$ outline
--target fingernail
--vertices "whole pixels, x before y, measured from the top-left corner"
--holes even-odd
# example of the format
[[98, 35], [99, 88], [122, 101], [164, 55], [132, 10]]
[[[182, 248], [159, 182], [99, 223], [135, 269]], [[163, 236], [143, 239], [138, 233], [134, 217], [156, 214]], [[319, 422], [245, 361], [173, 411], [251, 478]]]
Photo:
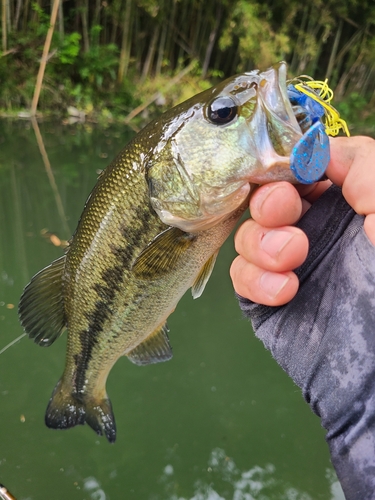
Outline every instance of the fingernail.
[[259, 215], [265, 202], [268, 198], [271, 193], [277, 189], [284, 189], [284, 187], [277, 184], [271, 184], [267, 185], [267, 184], [263, 186], [262, 187], [261, 191], [257, 192], [252, 202], [252, 210], [258, 212]]
[[263, 237], [260, 244], [261, 248], [269, 255], [274, 258], [278, 255], [281, 251], [291, 240], [295, 234], [288, 231], [275, 229], [266, 233]]
[[279, 293], [281, 292], [288, 282], [290, 278], [287, 276], [281, 274], [270, 272], [264, 272], [260, 278], [260, 285], [263, 290], [268, 296], [272, 298], [276, 298]]

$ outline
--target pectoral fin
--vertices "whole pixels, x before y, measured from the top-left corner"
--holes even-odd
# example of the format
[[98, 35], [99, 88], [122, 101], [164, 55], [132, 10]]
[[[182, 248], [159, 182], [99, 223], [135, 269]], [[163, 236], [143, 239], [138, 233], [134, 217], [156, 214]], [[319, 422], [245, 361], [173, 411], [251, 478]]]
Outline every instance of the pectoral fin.
[[160, 327], [135, 348], [126, 355], [133, 363], [141, 366], [149, 364], [167, 361], [172, 358], [172, 351], [167, 333], [169, 331], [166, 323]]
[[137, 277], [151, 280], [170, 272], [175, 266], [180, 257], [186, 252], [196, 237], [177, 228], [173, 227], [161, 233], [145, 248], [136, 259], [131, 269]]
[[201, 296], [213, 270], [216, 260], [219, 251], [217, 251], [208, 259], [202, 268], [193, 285], [191, 289], [193, 298], [195, 299]]
[[66, 255], [64, 255], [36, 274], [25, 288], [20, 300], [19, 307], [19, 314], [21, 323], [27, 335], [35, 341], [39, 346], [49, 346], [60, 336], [66, 325], [66, 320], [64, 310], [62, 283], [62, 277], [64, 272]]

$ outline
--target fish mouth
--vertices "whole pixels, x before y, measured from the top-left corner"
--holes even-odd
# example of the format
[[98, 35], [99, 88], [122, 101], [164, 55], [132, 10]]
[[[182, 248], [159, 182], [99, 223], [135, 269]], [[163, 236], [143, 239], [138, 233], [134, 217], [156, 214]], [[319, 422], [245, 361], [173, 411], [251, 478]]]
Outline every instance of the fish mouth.
[[255, 139], [255, 145], [259, 162], [258, 167], [252, 173], [249, 181], [257, 184], [261, 184], [281, 180], [296, 183], [297, 180], [290, 168], [290, 159], [294, 146], [301, 138], [303, 134], [296, 115], [288, 97], [287, 86], [287, 68], [286, 63], [282, 62], [259, 74], [259, 82], [257, 90], [257, 104], [255, 113], [248, 122], [250, 132]]
[[272, 68], [260, 74], [257, 97], [257, 110], [254, 117], [249, 122], [249, 128], [254, 135], [259, 159], [259, 167], [253, 172], [249, 181], [259, 184], [276, 181], [287, 181], [293, 183], [309, 183], [317, 181], [324, 172], [327, 155], [327, 138], [318, 123], [314, 123], [308, 110], [294, 100], [288, 87], [286, 63], [282, 62]]
[[312, 125], [312, 120], [310, 115], [308, 111], [303, 106], [299, 105], [292, 105], [292, 109], [297, 121], [297, 122], [301, 129], [302, 133], [305, 133]]

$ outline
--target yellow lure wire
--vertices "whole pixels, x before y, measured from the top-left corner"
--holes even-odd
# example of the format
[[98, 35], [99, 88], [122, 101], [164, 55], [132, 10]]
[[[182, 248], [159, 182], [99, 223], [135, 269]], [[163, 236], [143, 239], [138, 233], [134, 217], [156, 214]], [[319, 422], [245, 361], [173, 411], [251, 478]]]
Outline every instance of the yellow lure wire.
[[341, 118], [339, 113], [330, 103], [334, 95], [332, 89], [329, 88], [327, 79], [324, 81], [309, 80], [301, 82], [301, 80], [296, 84], [293, 85], [297, 90], [305, 94], [320, 104], [325, 109], [325, 120], [324, 124], [327, 135], [337, 136], [341, 128], [348, 137], [350, 134], [346, 121]]

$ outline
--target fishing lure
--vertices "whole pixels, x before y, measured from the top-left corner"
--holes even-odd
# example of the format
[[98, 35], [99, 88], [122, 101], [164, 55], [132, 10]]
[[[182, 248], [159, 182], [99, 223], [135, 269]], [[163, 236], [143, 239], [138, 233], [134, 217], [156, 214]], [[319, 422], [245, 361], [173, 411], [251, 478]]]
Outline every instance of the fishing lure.
[[293, 149], [291, 157], [291, 169], [299, 182], [306, 184], [310, 184], [319, 180], [323, 175], [330, 161], [329, 135], [334, 136], [342, 129], [348, 137], [350, 134], [346, 122], [341, 118], [339, 112], [330, 104], [334, 93], [329, 87], [327, 81], [316, 81], [307, 76], [302, 76], [289, 82], [287, 89], [289, 99], [292, 105], [300, 109], [300, 113], [303, 117], [299, 124], [305, 133]]

